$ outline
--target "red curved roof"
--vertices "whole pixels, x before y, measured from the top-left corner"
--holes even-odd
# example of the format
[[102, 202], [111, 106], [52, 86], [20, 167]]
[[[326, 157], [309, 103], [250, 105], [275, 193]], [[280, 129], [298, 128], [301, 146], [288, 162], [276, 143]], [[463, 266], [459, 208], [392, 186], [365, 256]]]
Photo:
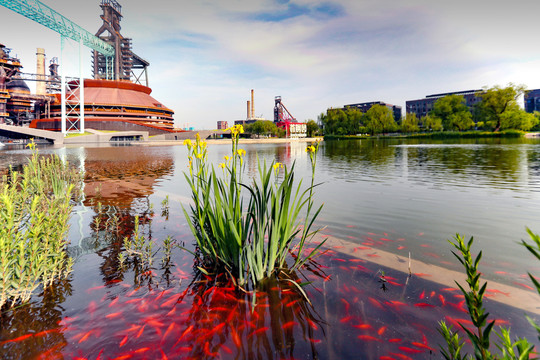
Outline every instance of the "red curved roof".
[[[130, 82], [120, 81], [85, 79], [84, 82], [85, 87], [84, 98], [85, 104], [119, 105], [149, 107], [156, 107], [172, 111], [151, 96], [149, 94], [153, 91], [148, 87]], [[79, 84], [77, 80], [71, 83]], [[78, 98], [78, 89], [75, 94]]]

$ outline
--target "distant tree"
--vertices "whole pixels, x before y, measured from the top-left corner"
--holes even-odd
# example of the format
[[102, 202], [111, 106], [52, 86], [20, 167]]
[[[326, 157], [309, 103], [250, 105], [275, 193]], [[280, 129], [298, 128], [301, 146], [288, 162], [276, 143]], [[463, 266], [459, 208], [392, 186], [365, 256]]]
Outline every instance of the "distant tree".
[[345, 113], [347, 117], [347, 133], [350, 135], [355, 135], [359, 133], [360, 128], [363, 114], [361, 110], [357, 108], [351, 107], [350, 107], [346, 109]]
[[418, 132], [419, 130], [419, 122], [417, 117], [415, 113], [406, 113], [406, 114], [405, 118], [403, 118], [401, 126], [401, 131], [404, 133], [411, 133]]
[[314, 120], [310, 119], [309, 118], [306, 122], [306, 127], [307, 135], [308, 137], [312, 137], [316, 134], [317, 134], [319, 130], [319, 126], [318, 125]]
[[428, 115], [424, 115], [420, 120], [424, 129], [426, 130], [435, 131], [441, 131], [442, 129], [442, 123], [440, 118], [435, 117]]
[[274, 122], [266, 120], [259, 120], [250, 125], [250, 131], [260, 137], [260, 135], [277, 135], [277, 127]]
[[397, 124], [396, 124], [391, 110], [385, 106], [378, 104], [374, 104], [364, 115], [363, 120], [365, 126], [368, 130], [371, 135], [393, 131], [397, 128]]
[[501, 114], [501, 121], [500, 128], [501, 130], [510, 129], [515, 129], [519, 130], [528, 131], [535, 127], [537, 125], [538, 121], [537, 117], [534, 114], [528, 113], [522, 109], [518, 108], [513, 110], [507, 110]]
[[453, 95], [448, 95], [437, 100], [434, 105], [430, 115], [440, 119], [445, 130], [457, 130], [459, 131], [466, 130], [474, 126], [474, 122], [472, 120], [472, 115], [465, 103], [463, 95]]
[[478, 119], [484, 121], [486, 125], [490, 126], [495, 132], [501, 130], [503, 119], [508, 119], [512, 117], [511, 115], [502, 115], [508, 111], [516, 111], [520, 109], [517, 101], [518, 97], [524, 93], [525, 89], [525, 85], [515, 85], [511, 83], [506, 87], [504, 88], [497, 86], [487, 89], [484, 93], [480, 94], [482, 101], [476, 105], [476, 115]]

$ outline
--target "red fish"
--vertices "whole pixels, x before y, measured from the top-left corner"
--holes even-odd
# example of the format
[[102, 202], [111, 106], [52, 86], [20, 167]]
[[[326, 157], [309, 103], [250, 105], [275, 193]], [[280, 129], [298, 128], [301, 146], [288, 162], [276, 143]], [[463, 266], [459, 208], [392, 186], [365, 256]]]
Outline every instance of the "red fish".
[[128, 336], [127, 335], [125, 336], [124, 337], [119, 344], [119, 347], [122, 347], [126, 344], [128, 340]]
[[424, 289], [420, 295], [419, 294], [419, 299], [424, 299], [425, 295], [425, 291]]
[[350, 305], [348, 301], [343, 298], [341, 298], [341, 300], [344, 304], [345, 306], [345, 310], [347, 314], [349, 313]]
[[258, 334], [266, 332], [269, 328], [267, 327], [263, 327], [261, 328], [260, 328], [254, 331], [249, 335], [248, 334], [248, 338], [252, 337], [253, 336], [258, 335]]
[[396, 338], [391, 338], [393, 339], [389, 339], [388, 342], [393, 343], [397, 343], [402, 341], [402, 339]]
[[357, 325], [353, 325], [353, 327], [364, 330], [367, 330], [372, 328], [372, 326], [368, 324], [361, 324]]
[[315, 339], [309, 338], [310, 342], [314, 343], [312, 344], [317, 344], [323, 342], [319, 339]]
[[362, 340], [369, 341], [380, 341], [380, 339], [374, 337], [369, 335], [358, 335], [357, 337]]
[[422, 353], [423, 351], [424, 350], [420, 350], [408, 347], [402, 346], [400, 346], [399, 349], [405, 352], [410, 353]]
[[368, 299], [372, 304], [380, 309], [384, 309], [384, 308], [380, 302], [375, 299], [371, 297], [368, 297]]
[[285, 330], [291, 328], [296, 325], [297, 325], [299, 324], [295, 321], [290, 321], [288, 322], [283, 324], [282, 327]]
[[378, 335], [382, 336], [385, 332], [387, 329], [387, 327], [385, 326], [381, 326], [383, 327], [380, 327], [378, 331], [377, 330]]
[[418, 307], [435, 307], [434, 305], [426, 303], [416, 303], [415, 306]]
[[438, 295], [440, 301], [441, 301], [443, 307], [446, 303], [446, 301], [443, 295], [441, 294]]
[[388, 356], [381, 356], [380, 355], [379, 360], [396, 360], [395, 358]]
[[404, 246], [398, 246], [397, 249], [400, 250], [407, 248]]
[[429, 277], [433, 276], [431, 274], [419, 273], [414, 273], [415, 276], [422, 277]]
[[311, 319], [307, 319], [307, 321], [309, 325], [313, 330], [317, 330], [318, 328], [317, 324], [312, 320]]
[[347, 316], [343, 318], [339, 321], [342, 323], [346, 323], [352, 320], [352, 316]]
[[414, 342], [410, 343], [414, 346], [421, 348], [427, 349], [432, 351], [436, 351], [437, 350], [423, 343]]
[[121, 316], [123, 314], [120, 312], [114, 312], [116, 313], [112, 313], [105, 315], [105, 318], [110, 319], [116, 318]]
[[89, 331], [81, 337], [81, 338], [78, 343], [80, 344], [81, 343], [87, 340], [88, 340], [88, 339], [93, 331], [94, 330], [91, 330]]
[[380, 255], [374, 254], [368, 254], [365, 256], [374, 257], [380, 257]]
[[0, 344], [1, 345], [5, 344], [6, 343], [17, 342], [22, 341], [33, 336], [33, 334], [26, 334], [21, 336], [20, 336], [16, 338], [4, 341], [1, 343]]
[[237, 347], [237, 348], [241, 348], [241, 342], [240, 338], [238, 334], [234, 328], [231, 328], [231, 334], [233, 341]]

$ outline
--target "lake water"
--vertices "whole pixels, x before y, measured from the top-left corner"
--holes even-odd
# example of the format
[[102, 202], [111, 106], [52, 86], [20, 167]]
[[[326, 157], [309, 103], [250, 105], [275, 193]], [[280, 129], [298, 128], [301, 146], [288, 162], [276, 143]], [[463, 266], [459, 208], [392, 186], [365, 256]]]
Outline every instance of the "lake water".
[[[157, 258], [163, 255], [162, 240], [169, 236], [189, 247], [192, 239], [180, 206], [188, 203], [190, 195], [183, 174], [187, 168], [186, 149], [182, 146], [119, 146], [103, 147], [41, 148], [40, 154], [57, 153], [86, 173], [84, 203], [76, 207], [70, 231], [70, 253], [77, 259], [71, 279], [35, 297], [29, 305], [2, 315], [1, 358], [116, 358], [288, 358], [441, 359], [438, 349], [441, 339], [435, 330], [440, 319], [451, 323], [466, 318], [459, 293], [431, 282], [428, 277], [414, 277], [377, 264], [377, 254], [368, 262], [335, 246], [319, 257], [316, 264], [295, 276], [313, 282], [308, 291], [313, 307], [284, 284], [269, 284], [260, 294], [257, 311], [251, 312], [248, 299], [232, 291], [229, 283], [216, 288], [213, 280], [193, 277], [193, 256], [174, 249], [170, 267], [156, 260], [152, 270], [140, 273], [135, 266], [119, 269], [117, 256], [122, 250], [122, 238], [133, 233], [134, 216], [141, 218], [143, 233], [156, 243]], [[525, 272], [540, 273], [540, 264], [517, 242], [528, 238], [526, 227], [540, 234], [540, 140], [481, 140], [446, 141], [386, 140], [330, 141], [321, 143], [316, 170], [316, 204], [325, 203], [317, 224], [327, 236], [400, 256], [454, 270], [461, 271], [447, 241], [457, 233], [476, 238], [474, 248], [485, 253], [480, 267], [485, 279], [530, 291]], [[246, 177], [255, 176], [257, 160], [278, 161], [295, 168], [307, 185], [311, 171], [305, 142], [241, 145], [246, 151]], [[521, 310], [494, 303], [486, 302], [499, 324], [510, 324], [514, 334], [536, 339]], [[0, 148], [0, 169], [23, 163], [30, 153], [26, 148]], [[209, 158], [216, 166], [230, 151], [230, 145], [210, 145]], [[394, 285], [381, 292], [381, 270]], [[116, 235], [107, 230], [112, 218], [119, 222]], [[162, 201], [169, 196], [170, 211], [162, 212]], [[97, 201], [105, 207], [98, 215]]]

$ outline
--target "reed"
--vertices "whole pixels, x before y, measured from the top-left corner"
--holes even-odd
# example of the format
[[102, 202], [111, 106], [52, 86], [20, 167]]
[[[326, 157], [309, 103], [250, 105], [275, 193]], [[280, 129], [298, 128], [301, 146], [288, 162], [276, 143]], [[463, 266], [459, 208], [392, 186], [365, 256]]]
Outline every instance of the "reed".
[[[465, 331], [474, 349], [474, 357], [461, 353], [464, 342], [459, 333], [442, 321], [440, 323], [439, 331], [446, 341], [447, 349], [441, 347], [441, 352], [446, 360], [477, 359], [481, 360], [502, 359], [513, 359], [517, 360], [528, 359], [535, 354], [533, 345], [527, 339], [519, 338], [512, 342], [509, 329], [500, 326], [497, 335], [500, 341], [496, 346], [501, 354], [493, 354], [490, 347], [491, 333], [495, 324], [494, 320], [488, 321], [489, 314], [483, 305], [483, 298], [488, 282], [480, 283], [481, 274], [477, 268], [482, 256], [481, 250], [474, 260], [471, 254], [471, 247], [473, 243], [473, 236], [467, 243], [461, 235], [456, 234], [453, 242], [448, 240], [460, 253], [452, 252], [464, 267], [467, 277], [467, 289], [456, 281], [457, 285], [465, 297], [468, 313], [474, 328], [468, 328], [460, 323], [461, 328]], [[522, 242], [540, 261], [540, 238], [528, 230], [537, 246]], [[540, 288], [538, 282], [533, 281], [537, 287], [540, 294]], [[540, 336], [540, 327], [535, 326]]]
[[82, 175], [61, 160], [58, 156], [40, 157], [35, 145], [31, 143], [32, 156], [23, 167], [21, 172], [10, 171], [9, 176], [4, 176], [1, 183], [0, 198], [0, 309], [28, 301], [32, 295], [39, 287], [46, 288], [53, 284], [55, 280], [66, 278], [71, 271], [73, 261], [66, 253], [67, 241], [66, 237], [68, 232], [73, 200], [79, 196], [82, 188]]
[[[183, 209], [197, 243], [197, 256], [200, 270], [205, 273], [216, 272], [225, 272], [240, 286], [244, 286], [250, 281], [254, 286], [264, 279], [289, 268], [286, 260], [289, 253], [294, 254], [294, 263], [290, 266], [290, 271], [296, 269], [317, 253], [321, 244], [304, 256], [303, 251], [305, 242], [318, 231], [311, 231], [313, 223], [321, 210], [322, 206], [313, 211], [313, 181], [318, 144], [308, 147], [312, 164], [312, 177], [311, 184], [306, 190], [302, 190], [302, 181], [296, 186], [294, 176], [294, 165], [289, 169], [278, 163], [268, 165], [259, 161], [258, 168], [259, 179], [247, 184], [242, 182], [244, 150], [238, 148], [239, 135], [243, 132], [242, 126], [231, 127], [232, 142], [231, 156], [225, 156], [224, 162], [218, 165], [222, 171], [222, 176], [207, 162], [207, 144], [197, 136], [195, 143], [186, 140], [189, 163], [189, 174], [184, 174], [192, 192], [191, 213]], [[284, 169], [281, 180], [280, 169]]]

